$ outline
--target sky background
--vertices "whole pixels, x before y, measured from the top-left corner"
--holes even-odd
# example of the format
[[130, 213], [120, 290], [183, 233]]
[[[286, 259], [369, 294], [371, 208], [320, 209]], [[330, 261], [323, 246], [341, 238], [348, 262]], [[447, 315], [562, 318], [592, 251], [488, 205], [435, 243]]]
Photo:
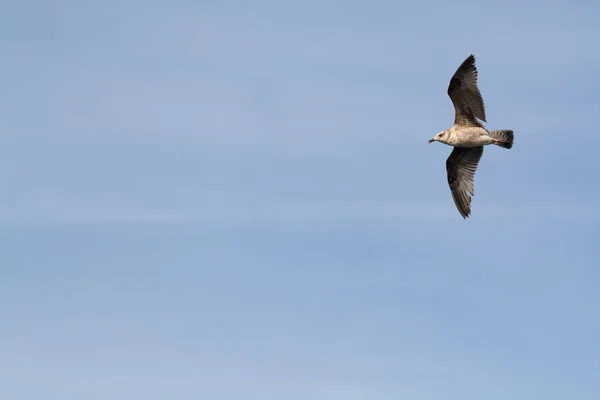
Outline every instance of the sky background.
[[[499, 2], [339, 1], [19, 1], [2, 2], [0, 18], [0, 184], [0, 398], [10, 400], [152, 399], [270, 400], [597, 399], [600, 394], [600, 134], [600, 3], [589, 1], [503, 1]], [[445, 91], [455, 69], [471, 53], [475, 54], [490, 129], [514, 129], [516, 145], [510, 150], [487, 146], [477, 173], [471, 219], [463, 220], [454, 206], [446, 180], [445, 161], [452, 148], [426, 141], [453, 123], [453, 106]]]

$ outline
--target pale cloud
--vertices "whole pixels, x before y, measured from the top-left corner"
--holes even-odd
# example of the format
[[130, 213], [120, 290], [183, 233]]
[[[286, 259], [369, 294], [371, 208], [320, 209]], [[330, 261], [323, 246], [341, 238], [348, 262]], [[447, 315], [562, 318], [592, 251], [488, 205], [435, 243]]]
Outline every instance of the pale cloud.
[[[421, 219], [463, 222], [455, 210], [450, 195], [442, 200], [427, 204], [411, 203], [332, 201], [306, 200], [279, 198], [251, 197], [242, 194], [238, 196], [214, 193], [196, 194], [177, 206], [152, 206], [145, 202], [116, 195], [91, 197], [83, 195], [71, 196], [52, 194], [39, 194], [12, 207], [0, 207], [0, 220], [15, 223], [21, 222], [38, 223], [52, 222], [65, 223], [108, 223], [131, 222], [175, 223], [249, 223], [253, 222], [290, 223], [372, 221], [386, 222]], [[574, 202], [534, 204], [510, 203], [495, 203], [490, 204], [476, 204], [477, 215], [471, 218], [484, 221], [500, 221], [507, 218], [529, 221], [548, 218], [554, 220], [573, 219], [598, 220], [600, 216], [600, 206], [596, 203], [578, 203]]]

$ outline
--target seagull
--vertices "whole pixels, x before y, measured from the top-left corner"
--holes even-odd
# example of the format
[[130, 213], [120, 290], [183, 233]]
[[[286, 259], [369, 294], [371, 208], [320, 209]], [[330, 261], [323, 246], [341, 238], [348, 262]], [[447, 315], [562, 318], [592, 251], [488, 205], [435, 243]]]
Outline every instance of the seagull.
[[487, 130], [480, 121], [487, 122], [483, 99], [477, 84], [478, 73], [475, 63], [475, 58], [472, 53], [462, 63], [451, 78], [447, 92], [454, 106], [455, 112], [454, 125], [449, 129], [440, 132], [428, 142], [438, 142], [454, 147], [446, 162], [447, 177], [453, 200], [461, 216], [465, 219], [471, 214], [471, 198], [474, 194], [474, 178], [478, 165], [483, 153], [483, 146], [492, 144], [508, 149], [512, 149], [514, 138], [513, 130]]

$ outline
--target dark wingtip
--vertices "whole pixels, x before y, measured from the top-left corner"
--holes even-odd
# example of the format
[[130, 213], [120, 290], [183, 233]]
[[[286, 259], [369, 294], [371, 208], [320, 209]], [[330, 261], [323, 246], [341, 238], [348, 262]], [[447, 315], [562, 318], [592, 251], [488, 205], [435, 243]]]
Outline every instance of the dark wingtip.
[[460, 65], [458, 69], [464, 68], [467, 66], [475, 66], [476, 56], [475, 58], [474, 54], [470, 54], [470, 55], [466, 57], [462, 63]]

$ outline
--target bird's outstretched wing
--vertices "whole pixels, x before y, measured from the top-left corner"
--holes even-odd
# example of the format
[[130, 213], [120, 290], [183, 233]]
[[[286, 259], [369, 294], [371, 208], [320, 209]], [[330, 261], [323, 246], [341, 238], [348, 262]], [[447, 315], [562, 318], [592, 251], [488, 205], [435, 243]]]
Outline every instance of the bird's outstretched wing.
[[474, 195], [474, 178], [478, 165], [483, 153], [483, 146], [471, 148], [463, 148], [455, 147], [446, 162], [447, 176], [449, 185], [454, 202], [461, 215], [465, 219], [470, 215], [471, 209], [471, 196]]
[[486, 122], [485, 108], [481, 93], [477, 85], [478, 72], [475, 65], [475, 57], [471, 53], [459, 67], [451, 79], [449, 85], [447, 92], [453, 103], [455, 110], [455, 124], [465, 126], [481, 125], [475, 118]]

